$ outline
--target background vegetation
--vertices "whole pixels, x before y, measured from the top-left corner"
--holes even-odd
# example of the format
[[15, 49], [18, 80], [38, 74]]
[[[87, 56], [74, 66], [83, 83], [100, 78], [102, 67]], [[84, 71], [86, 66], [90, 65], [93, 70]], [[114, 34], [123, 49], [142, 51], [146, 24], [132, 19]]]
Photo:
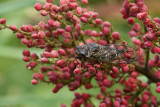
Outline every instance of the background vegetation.
[[[52, 93], [53, 86], [50, 84], [51, 85], [44, 84], [42, 83], [35, 86], [34, 86], [30, 84], [30, 80], [32, 79], [32, 72], [31, 72], [25, 68], [25, 63], [21, 60], [22, 56], [21, 52], [22, 52], [23, 49], [28, 48], [23, 46], [19, 40], [17, 39], [15, 34], [14, 34], [9, 30], [2, 30], [4, 31], [0, 31], [0, 107], [52, 107], [59, 107], [61, 103], [65, 102], [64, 103], [69, 105], [71, 103], [71, 99], [73, 99], [73, 94], [66, 89], [68, 88], [63, 88], [59, 93], [55, 94]], [[23, 24], [31, 24], [33, 25], [39, 22], [39, 20], [45, 20], [44, 18], [40, 16], [38, 12], [34, 10], [34, 4], [38, 1], [34, 0], [0, 0], [0, 18], [6, 18], [7, 20], [8, 25], [11, 24], [17, 25], [19, 27]], [[87, 6], [91, 9], [99, 12], [101, 17], [105, 20], [109, 20], [114, 27], [115, 31], [118, 30], [125, 40], [130, 41], [127, 35], [127, 33], [130, 29], [126, 22], [122, 19], [119, 10], [122, 6], [121, 2], [118, 2], [121, 0], [89, 0], [90, 5]], [[146, 0], [146, 3], [149, 9], [152, 16], [160, 16], [160, 9], [158, 9], [160, 1], [158, 0], [152, 0], [152, 5], [150, 0]], [[34, 49], [31, 51], [35, 51], [37, 52], [39, 50]], [[100, 91], [95, 89], [96, 90], [92, 90], [92, 92], [96, 91]], [[42, 2], [45, 0], [38, 0]], [[153, 87], [153, 92], [154, 90], [154, 85]], [[61, 97], [64, 96], [66, 97]]]

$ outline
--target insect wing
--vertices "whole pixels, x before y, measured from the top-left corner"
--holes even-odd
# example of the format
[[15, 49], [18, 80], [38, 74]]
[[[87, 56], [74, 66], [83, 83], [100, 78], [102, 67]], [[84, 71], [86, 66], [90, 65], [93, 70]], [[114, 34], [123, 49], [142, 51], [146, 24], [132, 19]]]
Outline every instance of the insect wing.
[[88, 43], [90, 44], [86, 44], [82, 46], [77, 47], [76, 50], [77, 51], [78, 49], [78, 56], [82, 57], [81, 58], [81, 59], [86, 60], [86, 59], [90, 61], [95, 60], [93, 61], [98, 61], [106, 63], [113, 63], [117, 64], [124, 63], [130, 63], [135, 61], [141, 58], [142, 58], [144, 51], [143, 53], [143, 49], [138, 48], [134, 47], [130, 47], [125, 45], [109, 44], [111, 45], [101, 45], [94, 43]]
[[117, 50], [116, 49], [109, 46], [99, 45], [99, 48], [95, 51], [94, 52], [92, 56], [93, 58], [94, 59], [104, 62], [110, 61], [116, 58], [117, 54]]

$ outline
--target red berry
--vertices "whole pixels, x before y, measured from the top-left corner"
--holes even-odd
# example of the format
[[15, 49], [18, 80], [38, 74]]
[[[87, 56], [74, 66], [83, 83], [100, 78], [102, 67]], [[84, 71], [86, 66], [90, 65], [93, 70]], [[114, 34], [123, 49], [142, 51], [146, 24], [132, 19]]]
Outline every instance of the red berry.
[[99, 40], [99, 44], [102, 45], [107, 45], [107, 41], [105, 40]]
[[72, 30], [72, 26], [71, 25], [67, 25], [65, 28], [65, 29], [67, 32], [71, 32]]
[[68, 107], [64, 104], [61, 104], [61, 107]]
[[87, 12], [86, 12], [82, 14], [82, 16], [88, 19], [89, 17], [90, 19], [90, 14]]
[[138, 23], [137, 23], [131, 28], [136, 32], [140, 32], [141, 28], [140, 24]]
[[114, 103], [114, 107], [120, 107], [120, 102], [119, 101], [115, 101]]
[[40, 31], [39, 30], [38, 35], [40, 39], [44, 39], [45, 38], [45, 34], [44, 31]]
[[32, 59], [37, 60], [39, 58], [36, 53], [32, 53], [30, 56]]
[[78, 6], [77, 3], [68, 3], [68, 6], [70, 10], [72, 10], [76, 8]]
[[133, 38], [132, 39], [133, 43], [139, 46], [141, 45], [141, 41], [139, 39]]
[[143, 83], [142, 82], [141, 87], [146, 88], [148, 87], [148, 84], [147, 83]]
[[156, 89], [156, 92], [159, 93], [160, 93], [160, 87], [159, 85]]
[[52, 10], [51, 9], [51, 3], [45, 3], [44, 8], [48, 11]]
[[42, 63], [47, 63], [49, 60], [46, 58], [42, 58], [40, 59]]
[[146, 25], [149, 25], [151, 21], [151, 20], [147, 18], [142, 22]]
[[27, 33], [28, 32], [32, 32], [34, 29], [32, 25], [27, 25], [26, 28]]
[[70, 0], [70, 2], [76, 2], [76, 0]]
[[143, 94], [142, 98], [142, 102], [145, 103], [147, 103], [149, 99], [149, 96], [145, 94]]
[[111, 24], [110, 23], [106, 21], [107, 22], [103, 22], [102, 26], [103, 24], [103, 27], [111, 27]]
[[63, 36], [64, 39], [71, 39], [72, 37], [70, 33], [68, 32], [64, 32], [62, 36]]
[[2, 18], [1, 20], [0, 18], [0, 24], [5, 24], [6, 23], [6, 19]]
[[58, 67], [63, 68], [65, 67], [65, 62], [62, 60], [58, 60], [56, 64]]
[[106, 91], [106, 87], [103, 86], [99, 89], [101, 89], [101, 93], [105, 93]]
[[112, 36], [114, 40], [118, 40], [120, 37], [120, 36], [119, 32], [114, 32], [113, 31]]
[[46, 0], [48, 3], [52, 3], [54, 1], [52, 0]]
[[66, 14], [66, 18], [68, 19], [72, 18], [73, 14], [73, 12], [72, 11], [68, 11]]
[[21, 41], [23, 44], [28, 44], [29, 42], [26, 38], [22, 38]]
[[44, 57], [49, 58], [51, 57], [51, 54], [48, 52], [43, 52]]
[[160, 82], [157, 82], [156, 85], [157, 87], [160, 86]]
[[152, 47], [153, 46], [152, 42], [148, 41], [147, 40], [144, 44], [145, 46]]
[[142, 106], [140, 107], [149, 107], [148, 104], [142, 104]]
[[38, 39], [38, 34], [34, 33], [30, 36], [34, 39]]
[[76, 13], [79, 15], [83, 14], [82, 13], [82, 8], [81, 7], [77, 7], [76, 9]]
[[143, 7], [144, 5], [145, 4], [141, 1], [137, 2], [137, 4], [138, 7]]
[[158, 65], [157, 63], [158, 68], [160, 68], [160, 61], [158, 61]]
[[81, 24], [76, 24], [75, 27], [75, 29], [78, 33], [81, 29]]
[[68, 4], [69, 2], [69, 0], [60, 0], [60, 4], [61, 6], [65, 4]]
[[13, 31], [17, 31], [18, 30], [16, 26], [14, 25], [10, 25], [10, 29]]
[[104, 86], [109, 87], [111, 86], [111, 81], [108, 79], [104, 79], [103, 82]]
[[155, 47], [154, 50], [156, 53], [160, 54], [160, 48], [159, 47]]
[[96, 69], [94, 67], [90, 66], [88, 69], [90, 73], [92, 73], [96, 72]]
[[66, 55], [66, 51], [63, 49], [59, 49], [58, 52], [60, 55], [65, 56]]
[[53, 4], [51, 8], [52, 10], [56, 12], [58, 8], [58, 6]]
[[28, 50], [23, 50], [23, 53], [22, 51], [23, 56], [28, 56], [29, 58], [30, 54], [30, 51]]
[[92, 36], [92, 30], [88, 29], [86, 31], [85, 29], [85, 34], [88, 36]]
[[88, 89], [92, 88], [92, 84], [88, 83], [90, 84], [85, 85], [85, 88]]
[[117, 67], [113, 66], [112, 69], [113, 72], [117, 74], [118, 72], [119, 74], [119, 69]]
[[29, 63], [29, 65], [32, 69], [33, 68], [37, 66], [37, 63], [33, 61]]
[[101, 32], [99, 32], [99, 36], [102, 37], [104, 37], [104, 34]]
[[74, 23], [80, 23], [79, 18], [75, 15], [73, 15], [72, 20]]
[[17, 38], [21, 38], [19, 39], [24, 38], [24, 35], [20, 33], [17, 33]]
[[59, 54], [58, 53], [57, 51], [53, 50], [49, 53], [51, 53], [51, 57], [56, 58], [57, 58]]
[[131, 38], [136, 36], [138, 34], [134, 31], [129, 31], [129, 35]]
[[160, 56], [156, 55], [154, 57], [154, 63], [158, 63], [159, 61], [159, 57]]
[[139, 9], [138, 8], [135, 4], [135, 6], [132, 6], [130, 9], [131, 12], [135, 12]]
[[102, 71], [98, 70], [96, 76], [97, 79], [101, 79], [103, 75]]
[[88, 78], [91, 76], [90, 72], [85, 72], [83, 75], [83, 77]]
[[123, 72], [126, 72], [124, 73], [129, 72], [130, 69], [128, 65], [123, 67], [122, 68]]
[[51, 33], [48, 31], [45, 32], [46, 37], [51, 37]]
[[24, 56], [23, 59], [23, 61], [28, 62], [30, 61], [30, 58], [26, 56]]
[[99, 107], [107, 107], [106, 104], [107, 103], [101, 103]]
[[40, 11], [43, 7], [40, 3], [36, 3], [35, 6], [34, 6], [37, 11]]
[[140, 20], [145, 20], [147, 17], [147, 12], [142, 12], [144, 13], [139, 13], [137, 14], [137, 18]]
[[134, 23], [134, 19], [132, 18], [128, 18], [127, 20], [129, 24], [133, 24]]
[[155, 76], [157, 79], [160, 79], [160, 71], [156, 71]]
[[105, 35], [109, 34], [110, 30], [108, 27], [104, 27], [102, 30], [103, 34]]
[[33, 79], [39, 80], [43, 80], [43, 76], [44, 77], [42, 73], [34, 73], [32, 77], [33, 77]]
[[75, 74], [79, 74], [81, 71], [81, 69], [80, 68], [76, 68], [74, 71]]
[[60, 22], [56, 21], [53, 22], [53, 27], [58, 28], [60, 27]]
[[39, 82], [35, 79], [32, 79], [34, 80], [31, 80], [32, 85], [37, 85], [38, 83]]
[[128, 82], [132, 84], [135, 83], [135, 79], [131, 77], [128, 79]]
[[88, 4], [88, 0], [82, 0], [80, 1], [84, 4]]
[[87, 23], [87, 18], [84, 17], [80, 17], [81, 22], [86, 23]]
[[46, 16], [48, 13], [44, 10], [43, 10], [39, 13], [43, 16]]
[[20, 29], [23, 31], [26, 31], [26, 25], [22, 25]]
[[157, 97], [156, 96], [152, 96], [151, 99], [151, 104], [155, 105], [156, 107], [157, 103]]
[[150, 59], [148, 62], [148, 64], [150, 67], [154, 67], [155, 65], [154, 61]]
[[137, 78], [138, 74], [137, 72], [132, 72], [131, 75], [131, 77], [136, 78]]
[[101, 19], [97, 19], [95, 20], [96, 24], [100, 25], [98, 24], [102, 24], [102, 20]]

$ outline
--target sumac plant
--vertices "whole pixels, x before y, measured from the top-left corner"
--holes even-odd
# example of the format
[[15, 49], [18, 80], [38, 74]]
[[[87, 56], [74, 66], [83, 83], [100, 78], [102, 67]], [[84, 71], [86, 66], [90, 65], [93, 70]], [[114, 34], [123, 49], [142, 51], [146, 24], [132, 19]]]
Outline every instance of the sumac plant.
[[[157, 94], [160, 93], [160, 62], [159, 58], [160, 50], [160, 19], [151, 17], [148, 12], [147, 7], [142, 0], [123, 0], [123, 6], [120, 11], [123, 17], [131, 27], [131, 29], [128, 34], [135, 46], [133, 47], [128, 46], [127, 42], [122, 39], [119, 32], [115, 32], [110, 22], [104, 21], [98, 17], [98, 13], [82, 7], [81, 4], [88, 4], [88, 0], [60, 0], [59, 5], [55, 4], [53, 0], [46, 0], [46, 4], [36, 3], [34, 7], [42, 16], [46, 17], [47, 21], [41, 21], [36, 25], [22, 25], [19, 30], [15, 25], [7, 25], [5, 17], [0, 19], [0, 30], [9, 29], [16, 33], [17, 37], [22, 43], [28, 47], [28, 49], [23, 50], [23, 59], [26, 63], [26, 68], [33, 71], [33, 78], [31, 82], [34, 86], [42, 82], [49, 84], [53, 84], [53, 93], [58, 93], [63, 87], [67, 86], [70, 91], [74, 91], [75, 93], [75, 97], [71, 103], [71, 107], [78, 107], [82, 106], [87, 107], [159, 107], [160, 103], [154, 94], [153, 96], [151, 84], [156, 84], [156, 90]], [[93, 93], [77, 93], [76, 90], [83, 87], [87, 90], [98, 88], [101, 91]], [[34, 48], [43, 50], [43, 53], [39, 54], [30, 52], [29, 48]], [[147, 79], [147, 82], [143, 82], [140, 77], [144, 75]], [[150, 57], [151, 54], [155, 56], [152, 60]], [[95, 104], [94, 100], [99, 101], [99, 104]], [[66, 107], [66, 105], [62, 103], [61, 107]]]

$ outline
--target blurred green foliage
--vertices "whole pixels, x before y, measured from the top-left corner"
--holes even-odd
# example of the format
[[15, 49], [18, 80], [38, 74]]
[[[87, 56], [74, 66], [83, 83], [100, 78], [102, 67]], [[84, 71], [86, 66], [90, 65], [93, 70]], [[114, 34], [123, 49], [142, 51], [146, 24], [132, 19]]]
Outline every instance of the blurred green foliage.
[[[20, 40], [17, 39], [15, 34], [14, 34], [9, 30], [2, 30], [4, 31], [0, 31], [0, 91], [0, 107], [54, 107], [59, 107], [61, 103], [64, 103], [68, 105], [70, 104], [73, 98], [73, 93], [68, 91], [67, 87], [63, 88], [59, 93], [55, 94], [52, 93], [53, 85], [49, 85], [42, 83], [35, 86], [31, 85], [30, 82], [32, 78], [32, 72], [26, 69], [25, 67], [25, 63], [21, 60], [22, 56], [21, 51], [22, 53], [22, 50], [27, 48], [28, 47], [24, 47], [21, 43]], [[13, 24], [19, 27], [23, 24], [35, 24], [37, 18], [35, 17], [30, 17], [30, 14], [35, 12], [33, 7], [36, 0], [0, 0], [0, 18], [5, 18], [7, 19], [7, 23], [8, 25]], [[108, 19], [114, 27], [114, 31], [119, 31], [122, 36], [125, 40], [130, 41], [129, 36], [128, 38], [127, 33], [130, 29], [127, 24], [123, 19], [121, 20], [116, 20]], [[104, 2], [107, 0], [88, 0], [93, 4], [100, 2]], [[99, 91], [98, 89], [92, 89], [89, 93], [93, 93]], [[38, 52], [37, 48], [30, 51], [34, 52]], [[152, 86], [155, 87], [155, 85]]]

